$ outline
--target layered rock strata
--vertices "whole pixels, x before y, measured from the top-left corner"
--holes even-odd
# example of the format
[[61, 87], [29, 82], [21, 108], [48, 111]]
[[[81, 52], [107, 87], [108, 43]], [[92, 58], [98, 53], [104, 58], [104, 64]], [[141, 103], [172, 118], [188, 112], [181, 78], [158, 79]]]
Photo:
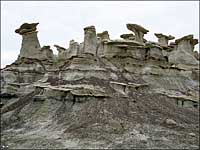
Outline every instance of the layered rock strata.
[[[186, 36], [168, 44], [172, 37], [161, 34], [157, 34], [159, 42], [145, 41], [144, 36], [148, 31], [141, 26], [134, 24], [127, 24], [127, 28], [135, 33], [133, 34], [124, 34], [120, 36], [123, 39], [111, 39], [107, 31], [97, 34], [94, 26], [89, 26], [84, 28], [84, 40], [80, 44], [71, 39], [68, 48], [62, 47], [58, 45], [54, 45], [58, 51], [58, 56], [54, 55], [50, 46], [45, 46], [41, 47], [37, 38], [37, 28], [38, 23], [29, 24], [25, 23], [15, 32], [23, 36], [22, 45], [18, 59], [13, 63], [7, 66], [1, 70], [1, 111], [3, 135], [2, 143], [7, 145], [11, 148], [44, 148], [48, 149], [73, 148], [123, 148], [154, 148], [187, 148], [191, 149], [198, 146], [198, 137], [194, 135], [198, 133], [199, 86], [199, 53], [194, 51], [194, 46], [199, 42], [192, 35]], [[19, 128], [19, 130], [10, 130], [14, 127]], [[161, 136], [170, 139], [162, 139]], [[194, 138], [187, 138], [192, 135]]]

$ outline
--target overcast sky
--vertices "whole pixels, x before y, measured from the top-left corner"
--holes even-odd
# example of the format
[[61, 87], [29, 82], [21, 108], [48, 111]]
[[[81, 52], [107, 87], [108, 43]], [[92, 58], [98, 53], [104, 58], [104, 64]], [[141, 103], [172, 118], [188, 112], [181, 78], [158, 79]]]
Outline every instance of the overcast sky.
[[[109, 32], [111, 39], [117, 39], [122, 33], [131, 33], [126, 27], [126, 23], [135, 23], [141, 25], [150, 31], [149, 33], [145, 35], [145, 39], [152, 41], [157, 41], [157, 39], [154, 35], [154, 33], [159, 33], [170, 34], [176, 37], [176, 39], [189, 34], [194, 34], [194, 38], [199, 38], [199, 1], [180, 1], [176, 2], [172, 1], [171, 2], [167, 1], [163, 2], [149, 1], [148, 2], [142, 1], [141, 2], [137, 1], [95, 1], [92, 2], [88, 1], [82, 2], [84, 1], [71, 2], [63, 1], [55, 2], [57, 1], [33, 2], [23, 1], [11, 2], [1, 1], [1, 65], [2, 67], [13, 62], [17, 57], [20, 51], [22, 37], [13, 31], [25, 22], [39, 22], [38, 29], [38, 36], [41, 46], [49, 44], [56, 54], [56, 50], [52, 45], [57, 44], [67, 48], [71, 39], [73, 39], [79, 43], [83, 41], [83, 28], [90, 25], [95, 25], [97, 33], [106, 30]], [[194, 48], [199, 51], [199, 44]]]

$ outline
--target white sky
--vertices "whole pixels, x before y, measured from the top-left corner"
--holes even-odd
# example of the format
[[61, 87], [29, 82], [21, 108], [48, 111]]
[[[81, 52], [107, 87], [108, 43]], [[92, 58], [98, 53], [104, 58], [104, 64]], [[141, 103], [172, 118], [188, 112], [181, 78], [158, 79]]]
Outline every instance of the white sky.
[[[56, 54], [56, 51], [52, 45], [57, 44], [67, 48], [71, 39], [73, 39], [79, 43], [83, 41], [83, 28], [90, 25], [95, 25], [97, 33], [106, 30], [109, 32], [111, 39], [118, 39], [122, 33], [131, 33], [126, 27], [126, 23], [135, 23], [141, 25], [150, 31], [145, 37], [148, 40], [153, 41], [157, 41], [157, 38], [153, 34], [156, 33], [170, 34], [176, 37], [176, 39], [189, 34], [194, 34], [194, 38], [199, 38], [199, 1], [124, 1], [84, 1], [78, 1], [74, 2], [70, 1], [42, 1], [33, 2], [27, 1], [20, 1], [14, 2], [10, 1], [1, 1], [1, 67], [11, 63], [16, 60], [20, 50], [22, 37], [13, 31], [25, 22], [31, 23], [34, 22], [39, 22], [38, 29], [38, 36], [41, 46], [49, 44]], [[199, 44], [194, 48], [199, 51]]]

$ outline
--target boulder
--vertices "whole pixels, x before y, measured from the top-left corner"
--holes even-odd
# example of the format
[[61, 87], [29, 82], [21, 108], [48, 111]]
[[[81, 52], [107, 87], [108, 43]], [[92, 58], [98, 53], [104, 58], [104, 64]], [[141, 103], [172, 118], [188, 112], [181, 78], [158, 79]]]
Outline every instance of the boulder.
[[165, 121], [166, 124], [169, 125], [176, 125], [177, 123], [172, 119], [167, 118]]

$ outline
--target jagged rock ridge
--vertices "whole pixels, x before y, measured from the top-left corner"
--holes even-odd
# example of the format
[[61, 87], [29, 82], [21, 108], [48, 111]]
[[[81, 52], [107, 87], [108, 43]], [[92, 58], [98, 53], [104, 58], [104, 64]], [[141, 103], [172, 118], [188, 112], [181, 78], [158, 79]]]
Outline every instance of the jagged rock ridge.
[[[199, 84], [199, 53], [194, 51], [194, 46], [199, 42], [190, 35], [175, 40], [175, 43], [168, 44], [169, 40], [175, 39], [175, 37], [165, 35], [161, 33], [154, 33], [158, 38], [158, 42], [147, 41], [144, 36], [149, 31], [140, 25], [128, 23], [126, 28], [134, 33], [122, 34], [120, 39], [112, 40], [107, 30], [100, 33], [96, 33], [95, 25], [89, 26], [84, 28], [84, 41], [80, 43], [71, 40], [68, 48], [54, 44], [58, 52], [58, 56], [54, 56], [50, 46], [40, 46], [37, 36], [37, 23], [30, 24], [26, 23], [22, 25], [15, 32], [22, 35], [22, 45], [19, 56], [15, 62], [1, 70], [1, 94], [2, 100], [1, 105], [1, 109], [3, 133], [3, 142], [11, 148], [127, 148], [196, 148], [198, 143], [199, 136], [193, 136], [189, 142], [188, 136], [198, 134]], [[155, 139], [162, 137], [160, 141]], [[15, 141], [19, 139], [21, 144]], [[186, 136], [182, 141], [180, 138]], [[182, 132], [178, 132], [181, 128]]]

